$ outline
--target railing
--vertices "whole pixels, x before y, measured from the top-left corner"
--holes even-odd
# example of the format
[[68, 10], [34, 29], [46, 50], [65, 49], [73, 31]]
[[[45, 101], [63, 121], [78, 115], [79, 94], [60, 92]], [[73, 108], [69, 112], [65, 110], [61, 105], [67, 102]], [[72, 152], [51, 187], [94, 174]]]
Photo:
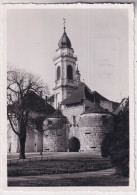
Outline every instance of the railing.
[[54, 62], [57, 58], [62, 57], [66, 57], [64, 56], [76, 58], [77, 61], [77, 56], [73, 54], [66, 53], [64, 54], [65, 53], [61, 53], [59, 54], [58, 54], [53, 58]]

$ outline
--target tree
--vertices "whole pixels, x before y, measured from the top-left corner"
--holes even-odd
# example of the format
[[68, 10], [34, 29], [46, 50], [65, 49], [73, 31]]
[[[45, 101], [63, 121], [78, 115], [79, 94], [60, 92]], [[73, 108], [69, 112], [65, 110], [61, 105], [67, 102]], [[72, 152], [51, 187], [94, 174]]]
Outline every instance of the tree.
[[42, 92], [43, 92], [44, 96], [49, 94], [49, 90], [47, 84], [44, 83], [40, 78], [36, 76], [21, 70], [15, 69], [10, 68], [7, 73], [7, 115], [11, 128], [15, 134], [19, 137], [20, 147], [20, 154], [19, 158], [24, 160], [25, 156], [25, 151], [26, 133], [28, 129], [32, 130], [34, 128], [31, 128], [38, 125], [40, 119], [34, 120], [37, 118], [31, 116], [31, 109], [30, 102], [26, 102], [28, 101], [28, 96], [33, 93], [34, 94], [38, 94]]
[[114, 121], [115, 125], [113, 133], [108, 134], [105, 138], [102, 144], [101, 151], [102, 149], [102, 155], [103, 157], [107, 157], [110, 156], [111, 161], [115, 168], [118, 175], [121, 175], [127, 177], [129, 176], [129, 100], [128, 98], [125, 102], [125, 104], [119, 112], [117, 116], [115, 116], [115, 120]]

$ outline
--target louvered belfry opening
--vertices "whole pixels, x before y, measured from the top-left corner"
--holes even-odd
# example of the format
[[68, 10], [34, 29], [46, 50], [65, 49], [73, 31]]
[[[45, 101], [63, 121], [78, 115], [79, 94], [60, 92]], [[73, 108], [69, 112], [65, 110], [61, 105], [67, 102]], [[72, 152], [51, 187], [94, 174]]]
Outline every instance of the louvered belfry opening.
[[73, 80], [73, 69], [71, 65], [68, 65], [67, 68], [67, 77], [69, 80]]

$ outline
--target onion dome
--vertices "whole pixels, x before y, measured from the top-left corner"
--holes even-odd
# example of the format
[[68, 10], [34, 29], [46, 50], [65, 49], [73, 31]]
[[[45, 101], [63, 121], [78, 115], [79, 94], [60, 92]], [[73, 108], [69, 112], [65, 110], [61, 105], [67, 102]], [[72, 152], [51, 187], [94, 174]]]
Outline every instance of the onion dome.
[[71, 48], [71, 43], [69, 38], [68, 37], [66, 31], [65, 33], [65, 29], [64, 32], [58, 44], [59, 48]]

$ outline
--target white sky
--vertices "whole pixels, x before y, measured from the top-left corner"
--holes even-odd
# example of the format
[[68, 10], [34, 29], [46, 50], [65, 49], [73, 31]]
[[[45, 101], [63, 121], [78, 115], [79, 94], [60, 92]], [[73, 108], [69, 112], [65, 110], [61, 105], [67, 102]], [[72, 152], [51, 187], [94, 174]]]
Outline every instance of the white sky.
[[111, 100], [117, 101], [121, 99], [121, 94], [123, 98], [128, 96], [128, 29], [128, 13], [127, 9], [60, 9], [25, 9], [13, 10], [8, 10], [8, 19], [7, 23], [8, 29], [7, 34], [8, 64], [25, 70], [32, 73], [40, 75], [43, 80], [48, 83], [52, 95], [52, 88], [54, 87], [55, 73], [53, 58], [56, 54], [55, 50], [58, 48], [58, 43], [63, 33], [63, 18], [67, 19], [66, 27], [66, 31], [71, 41], [74, 51], [78, 58], [77, 64], [78, 64], [81, 75], [81, 82], [84, 78], [85, 83], [89, 86], [92, 91], [95, 90], [104, 96]]

